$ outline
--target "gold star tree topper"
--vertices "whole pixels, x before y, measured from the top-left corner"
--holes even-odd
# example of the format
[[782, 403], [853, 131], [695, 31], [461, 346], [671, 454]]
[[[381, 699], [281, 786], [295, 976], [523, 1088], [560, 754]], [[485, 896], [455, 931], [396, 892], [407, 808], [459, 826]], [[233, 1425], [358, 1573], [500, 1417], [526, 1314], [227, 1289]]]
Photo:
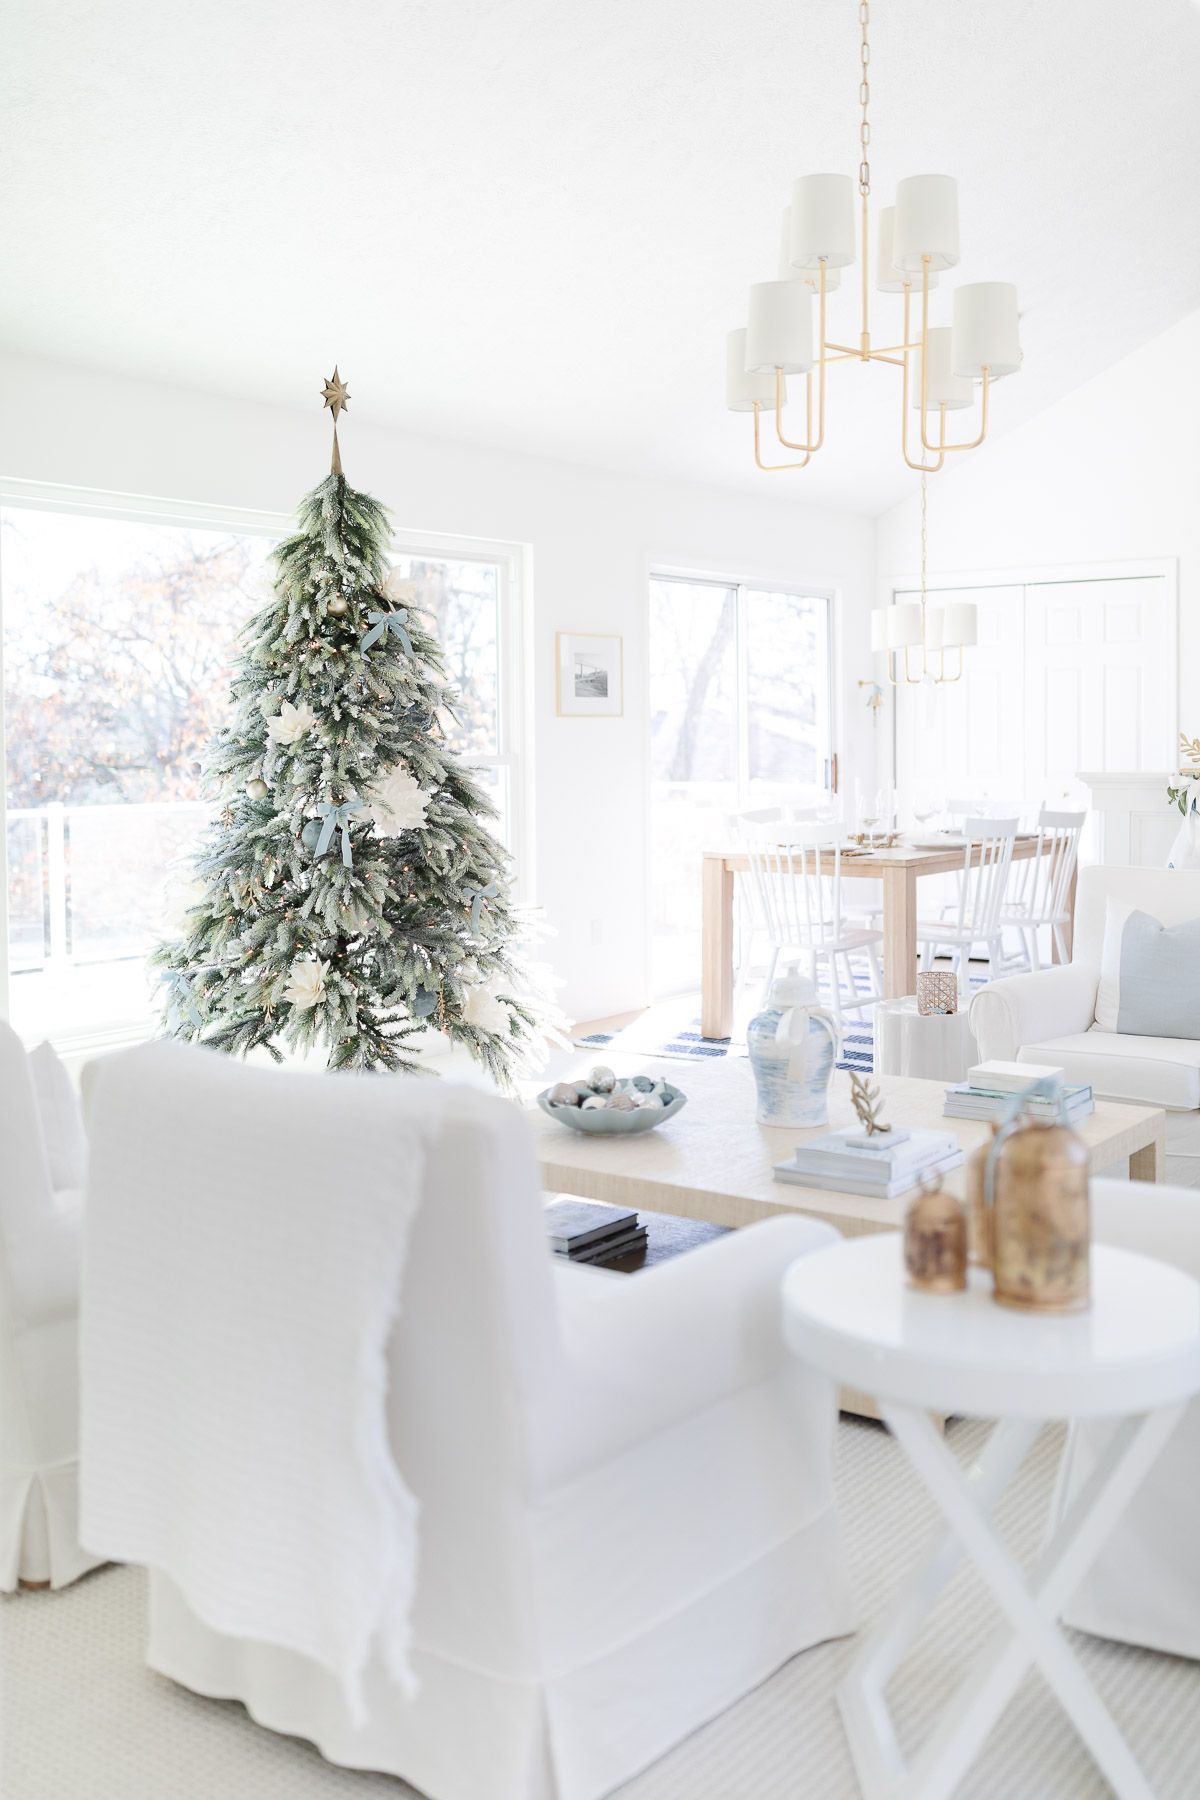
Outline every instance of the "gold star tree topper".
[[343, 473], [337, 434], [337, 421], [340, 413], [348, 409], [348, 384], [340, 379], [336, 364], [332, 376], [326, 380], [322, 389], [324, 405], [331, 410], [333, 419], [333, 438], [331, 472], [339, 475]]

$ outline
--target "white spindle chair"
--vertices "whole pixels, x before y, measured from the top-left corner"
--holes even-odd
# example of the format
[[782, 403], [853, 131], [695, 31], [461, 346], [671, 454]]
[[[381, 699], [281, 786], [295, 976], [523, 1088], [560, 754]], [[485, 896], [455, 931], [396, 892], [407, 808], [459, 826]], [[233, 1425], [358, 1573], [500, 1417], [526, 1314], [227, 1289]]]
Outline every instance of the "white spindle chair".
[[1038, 971], [1042, 966], [1039, 956], [1039, 927], [1047, 927], [1061, 963], [1071, 960], [1065, 932], [1071, 917], [1070, 892], [1077, 865], [1080, 836], [1087, 816], [1082, 812], [1055, 812], [1042, 808], [1037, 818], [1037, 856], [1011, 864], [1008, 890], [1001, 916], [1002, 927], [1015, 930], [1021, 949], [1005, 953], [1005, 972]]
[[[860, 1011], [884, 998], [879, 953], [883, 932], [854, 924], [843, 915], [839, 831], [835, 822], [821, 821], [805, 824], [743, 822], [742, 833], [750, 864], [751, 883], [772, 949], [763, 991], [764, 1005], [779, 964], [804, 963], [819, 986], [822, 965], [828, 973], [828, 1001], [840, 1035], [843, 1011]], [[858, 990], [855, 964], [865, 964], [869, 991]]]
[[965, 847], [963, 868], [958, 878], [958, 896], [940, 921], [918, 921], [917, 935], [922, 951], [922, 967], [928, 969], [941, 951], [949, 952], [961, 991], [966, 989], [970, 954], [977, 945], [985, 946], [993, 978], [1003, 969], [1002, 929], [1001, 920], [1018, 819], [972, 818], [964, 822]]

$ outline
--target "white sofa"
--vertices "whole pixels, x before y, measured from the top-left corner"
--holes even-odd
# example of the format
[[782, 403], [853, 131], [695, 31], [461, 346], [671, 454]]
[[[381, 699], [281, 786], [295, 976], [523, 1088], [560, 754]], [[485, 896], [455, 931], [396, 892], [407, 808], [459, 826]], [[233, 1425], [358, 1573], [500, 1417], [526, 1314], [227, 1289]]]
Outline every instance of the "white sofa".
[[82, 1195], [78, 1188], [54, 1187], [51, 1158], [29, 1059], [15, 1031], [0, 1021], [0, 1592], [19, 1586], [61, 1588], [102, 1560], [82, 1550], [77, 1536], [79, 1235]]
[[[827, 1225], [792, 1214], [738, 1231], [633, 1277], [574, 1267], [549, 1254], [529, 1124], [508, 1101], [423, 1080], [346, 1075], [303, 1078], [245, 1067], [200, 1049], [160, 1044], [105, 1060], [90, 1103], [91, 1161], [85, 1258], [84, 1523], [94, 1533], [93, 1452], [121, 1395], [108, 1389], [110, 1303], [113, 1253], [130, 1193], [163, 1193], [176, 1214], [205, 1217], [222, 1167], [248, 1184], [247, 1215], [272, 1182], [295, 1213], [298, 1183], [309, 1181], [354, 1224], [347, 1196], [376, 1171], [360, 1120], [428, 1118], [431, 1088], [440, 1089], [388, 1354], [387, 1420], [395, 1462], [421, 1511], [411, 1656], [420, 1691], [406, 1699], [375, 1648], [364, 1674], [365, 1717], [357, 1721], [329, 1668], [293, 1650], [211, 1628], [161, 1568], [151, 1568], [148, 1662], [197, 1694], [240, 1700], [260, 1724], [312, 1740], [331, 1762], [403, 1776], [432, 1800], [598, 1800], [762, 1681], [798, 1651], [854, 1627], [833, 1485], [834, 1387], [796, 1362], [783, 1343], [778, 1288], [789, 1263], [835, 1237]], [[228, 1521], [227, 1537], [204, 1538], [218, 1566], [223, 1541], [236, 1548], [253, 1482], [251, 1466], [210, 1455], [196, 1485], [170, 1509], [165, 1536], [190, 1541], [216, 1511]], [[283, 1259], [259, 1239], [239, 1251], [239, 1287], [268, 1282], [297, 1313], [314, 1279], [300, 1232]], [[168, 1288], [184, 1354], [201, 1370], [217, 1351], [189, 1284], [205, 1276], [158, 1261], [144, 1276]], [[286, 1365], [268, 1360], [242, 1369], [253, 1391], [286, 1395]], [[274, 1513], [280, 1543], [305, 1542], [303, 1494], [293, 1515]], [[126, 1489], [133, 1518], [162, 1504], [130, 1477]], [[156, 1352], [125, 1320], [122, 1340], [143, 1363]], [[381, 1402], [346, 1382], [344, 1416]], [[324, 1185], [332, 1145], [338, 1160], [334, 1186]]]
[[[1200, 1484], [1200, 1400], [1192, 1402], [1064, 1611], [1064, 1623], [1091, 1634], [1200, 1660], [1200, 1534], [1197, 1530], [1197, 1489]], [[1167, 1262], [1200, 1279], [1200, 1195], [1193, 1190], [1100, 1179], [1091, 1183], [1093, 1239]], [[1113, 1430], [1111, 1421], [1078, 1423], [1071, 1431], [1053, 1506], [1056, 1523], [1083, 1485]]]
[[1079, 874], [1072, 963], [1003, 979], [981, 989], [972, 1003], [970, 1021], [982, 1060], [1003, 1059], [1063, 1066], [1068, 1081], [1090, 1083], [1098, 1096], [1167, 1108], [1167, 1179], [1179, 1185], [1200, 1187], [1200, 1039], [1162, 1038], [1121, 1034], [1099, 1029], [1094, 1021], [1107, 897], [1131, 903], [1169, 926], [1200, 917], [1200, 871], [1104, 866], [1085, 867]]

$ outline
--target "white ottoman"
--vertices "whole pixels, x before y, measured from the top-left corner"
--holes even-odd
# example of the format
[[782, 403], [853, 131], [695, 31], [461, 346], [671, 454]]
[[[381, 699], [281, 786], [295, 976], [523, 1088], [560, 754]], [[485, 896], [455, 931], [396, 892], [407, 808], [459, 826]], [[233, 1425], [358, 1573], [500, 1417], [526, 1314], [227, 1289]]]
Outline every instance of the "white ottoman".
[[874, 1010], [874, 1073], [956, 1082], [965, 1081], [969, 1069], [978, 1059], [975, 1041], [969, 1027], [966, 1009], [952, 1014], [919, 1015], [915, 996], [881, 1002]]

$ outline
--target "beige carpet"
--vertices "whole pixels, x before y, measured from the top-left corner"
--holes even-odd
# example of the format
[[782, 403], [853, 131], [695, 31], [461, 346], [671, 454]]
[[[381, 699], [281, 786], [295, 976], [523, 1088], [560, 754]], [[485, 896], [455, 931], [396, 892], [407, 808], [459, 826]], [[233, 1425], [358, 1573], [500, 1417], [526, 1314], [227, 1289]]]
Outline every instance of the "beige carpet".
[[[309, 1747], [256, 1728], [236, 1704], [201, 1701], [148, 1672], [143, 1665], [143, 1578], [136, 1570], [103, 1569], [60, 1595], [16, 1595], [0, 1610], [4, 1667], [2, 1792], [6, 1800], [350, 1800], [406, 1800], [412, 1791], [399, 1781], [333, 1769]], [[858, 1793], [832, 1694], [853, 1645], [847, 1640], [810, 1651], [620, 1791], [622, 1800], [851, 1800]], [[1085, 1666], [1131, 1742], [1160, 1800], [1194, 1800], [1200, 1793], [1200, 1665], [1078, 1637]], [[857, 1591], [866, 1618], [875, 1613], [930, 1529], [931, 1511], [889, 1437], [878, 1426], [846, 1421], [840, 1431], [840, 1488]], [[960, 1791], [966, 1800], [1090, 1800], [1108, 1793], [1040, 1679], [1030, 1676]], [[903, 1741], [918, 1742], [994, 1618], [972, 1575], [962, 1573], [892, 1687]], [[1042, 1527], [1061, 1437], [1045, 1432], [1000, 1517], [1018, 1554], [1031, 1555]], [[979, 1425], [952, 1425], [950, 1439], [963, 1459], [980, 1443]]]

